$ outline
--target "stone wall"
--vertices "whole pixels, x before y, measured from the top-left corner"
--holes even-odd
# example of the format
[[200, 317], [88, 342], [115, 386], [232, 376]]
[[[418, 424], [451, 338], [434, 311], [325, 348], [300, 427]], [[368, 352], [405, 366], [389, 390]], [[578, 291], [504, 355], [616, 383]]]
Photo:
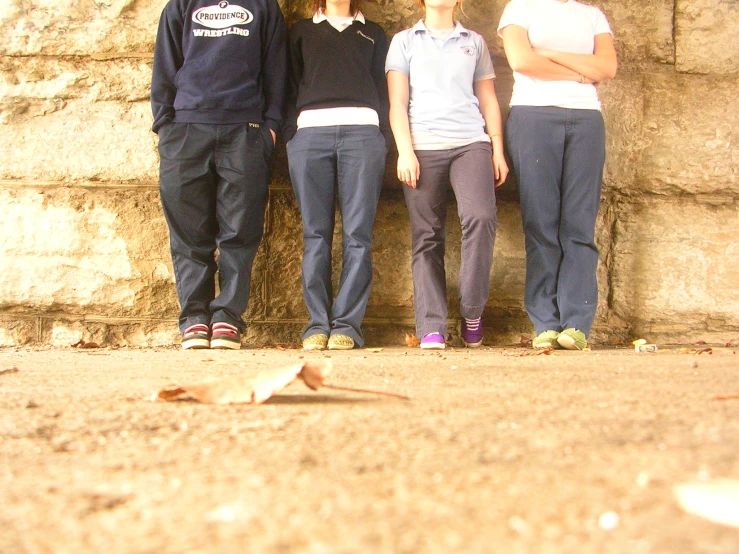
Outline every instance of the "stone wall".
[[[68, 345], [82, 338], [110, 345], [162, 345], [177, 342], [176, 320], [178, 311], [166, 227], [158, 201], [156, 136], [150, 132], [149, 84], [155, 31], [164, 0], [4, 0], [0, 5], [0, 217], [0, 345], [39, 344]], [[738, 128], [739, 42], [739, 3], [727, 0], [597, 0], [615, 30], [620, 65], [618, 77], [601, 88], [608, 133], [608, 154], [598, 238], [601, 250], [599, 310], [592, 338], [604, 343], [642, 335], [656, 341], [728, 340], [739, 333], [739, 186], [736, 179], [739, 157], [733, 141]], [[300, 289], [300, 218], [287, 176], [284, 148], [279, 148], [274, 160], [265, 239], [255, 264], [253, 293], [248, 315], [250, 343], [295, 342], [307, 317]], [[375, 282], [365, 323], [369, 343], [402, 343], [402, 332], [413, 329], [408, 217], [390, 160], [375, 231]], [[500, 222], [489, 305], [485, 312], [489, 342], [512, 343], [531, 330], [523, 308], [524, 250], [515, 183], [509, 181], [500, 192]], [[495, 29], [506, 0], [466, 0], [462, 22], [486, 36], [499, 76], [496, 85], [501, 105], [506, 106], [513, 82]], [[383, 24], [389, 36], [415, 23], [420, 14], [414, 0], [366, 0], [364, 14]], [[447, 267], [451, 317], [457, 316], [456, 295], [460, 233], [455, 207], [451, 202]], [[281, 0], [280, 4], [290, 23], [309, 14], [309, 1]]]

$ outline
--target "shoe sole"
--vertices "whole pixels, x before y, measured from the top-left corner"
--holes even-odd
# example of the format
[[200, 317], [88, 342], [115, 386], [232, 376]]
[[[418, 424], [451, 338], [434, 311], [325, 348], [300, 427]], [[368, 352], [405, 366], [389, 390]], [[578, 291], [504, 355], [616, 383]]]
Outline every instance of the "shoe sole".
[[468, 343], [464, 341], [466, 347], [471, 348], [477, 348], [481, 346], [483, 342], [482, 339], [481, 341], [474, 343]]
[[440, 350], [445, 349], [445, 344], [435, 343], [431, 343], [429, 344], [421, 344], [420, 347], [422, 349], [438, 349]]
[[209, 349], [211, 346], [209, 339], [188, 339], [182, 343], [182, 350], [195, 349]]
[[238, 350], [241, 348], [241, 344], [236, 342], [231, 341], [226, 339], [215, 339], [211, 340], [210, 347], [212, 349], [219, 349]]
[[583, 349], [576, 345], [576, 340], [569, 336], [561, 334], [557, 340], [558, 344], [563, 348], [569, 350], [577, 350], [581, 351]]
[[348, 346], [350, 345], [328, 345], [328, 350], [352, 350], [354, 347], [354, 345]]
[[302, 349], [305, 351], [319, 351], [326, 350], [327, 346], [317, 345], [312, 344], [310, 345], [303, 345]]

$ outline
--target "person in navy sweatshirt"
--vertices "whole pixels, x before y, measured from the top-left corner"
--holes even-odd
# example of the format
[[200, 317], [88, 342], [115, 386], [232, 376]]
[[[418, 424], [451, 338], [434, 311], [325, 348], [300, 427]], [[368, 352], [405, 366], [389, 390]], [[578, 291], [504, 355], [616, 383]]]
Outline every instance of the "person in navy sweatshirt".
[[[387, 87], [384, 72], [384, 62], [387, 52], [387, 40], [382, 27], [365, 19], [356, 0], [315, 0], [313, 17], [296, 23], [290, 30], [289, 50], [290, 78], [285, 129], [290, 176], [302, 217], [304, 246], [302, 268], [304, 298], [311, 318], [303, 333], [303, 349], [308, 350], [347, 350], [364, 344], [361, 326], [365, 313], [372, 281], [371, 247], [373, 226], [384, 174], [387, 143], [383, 133], [389, 135]], [[336, 201], [337, 196], [342, 220], [343, 241], [343, 266], [338, 290], [334, 299], [332, 288], [332, 247]]]
[[[248, 304], [253, 260], [262, 238], [269, 177], [269, 164], [278, 131], [281, 127], [287, 69], [285, 21], [276, 0], [169, 0], [162, 13], [155, 45], [151, 97], [154, 120], [152, 130], [159, 135], [161, 202], [170, 233], [170, 244], [181, 311], [179, 321], [183, 348], [239, 349], [245, 326], [242, 316]], [[219, 278], [219, 295], [215, 294], [215, 274]], [[220, 252], [217, 264], [214, 251]]]

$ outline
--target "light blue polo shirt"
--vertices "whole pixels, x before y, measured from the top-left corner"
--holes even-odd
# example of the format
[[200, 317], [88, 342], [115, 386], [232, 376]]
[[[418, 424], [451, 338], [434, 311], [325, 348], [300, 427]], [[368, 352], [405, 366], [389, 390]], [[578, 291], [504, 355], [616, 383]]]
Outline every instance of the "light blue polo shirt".
[[409, 120], [412, 133], [431, 133], [455, 139], [472, 139], [484, 134], [484, 120], [479, 109], [479, 103], [473, 91], [473, 82], [494, 78], [495, 74], [487, 45], [481, 35], [465, 28], [457, 21], [453, 31], [443, 42], [432, 37], [422, 19], [413, 27], [395, 35], [390, 45], [385, 67], [386, 72], [393, 70], [404, 73], [409, 79]]

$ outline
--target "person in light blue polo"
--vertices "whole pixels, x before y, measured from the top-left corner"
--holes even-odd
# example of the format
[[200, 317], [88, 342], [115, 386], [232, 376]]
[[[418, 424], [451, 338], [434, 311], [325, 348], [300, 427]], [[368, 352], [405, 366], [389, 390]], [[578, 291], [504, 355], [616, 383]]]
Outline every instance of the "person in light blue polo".
[[447, 191], [450, 183], [456, 196], [462, 229], [462, 259], [459, 282], [459, 297], [462, 320], [462, 339], [469, 348], [482, 345], [482, 313], [487, 302], [495, 236], [497, 227], [495, 189], [505, 181], [508, 171], [503, 151], [501, 115], [494, 87], [495, 74], [488, 49], [482, 37], [454, 20], [455, 9], [462, 4], [454, 0], [436, 0], [428, 5], [421, 0], [425, 18], [393, 38], [385, 64], [390, 98], [390, 121], [399, 154], [397, 172], [399, 180], [407, 185], [403, 189], [410, 216], [412, 232], [412, 265], [416, 330], [422, 348], [444, 349], [447, 331], [446, 275], [444, 265]]

